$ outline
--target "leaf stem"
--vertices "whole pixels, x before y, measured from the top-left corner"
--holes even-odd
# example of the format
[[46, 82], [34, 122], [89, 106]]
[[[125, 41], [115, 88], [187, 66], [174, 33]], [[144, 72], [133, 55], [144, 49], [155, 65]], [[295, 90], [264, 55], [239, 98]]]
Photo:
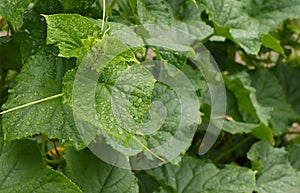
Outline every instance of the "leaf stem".
[[199, 9], [199, 7], [196, 1], [197, 0], [192, 0], [192, 1], [197, 9]]
[[214, 160], [215, 163], [219, 162], [221, 160], [229, 154], [242, 146], [248, 142], [253, 138], [250, 134], [249, 136], [248, 136], [244, 139], [240, 141], [240, 142], [230, 149], [229, 149], [223, 153], [221, 154], [216, 158]]
[[6, 114], [6, 113], [20, 109], [33, 105], [46, 101], [53, 99], [58, 98], [64, 95], [61, 93], [59, 94], [55, 95], [45, 98], [35, 101], [22, 105], [16, 107], [0, 112], [0, 115]]
[[160, 160], [161, 160], [163, 164], [164, 163], [167, 161], [165, 160], [158, 155], [147, 147], [147, 146], [140, 141], [136, 136], [132, 136], [135, 141], [136, 141], [144, 148], [155, 157]]
[[103, 2], [103, 13], [102, 24], [101, 29], [103, 33], [104, 30], [104, 25], [106, 14], [106, 0], [102, 0]]

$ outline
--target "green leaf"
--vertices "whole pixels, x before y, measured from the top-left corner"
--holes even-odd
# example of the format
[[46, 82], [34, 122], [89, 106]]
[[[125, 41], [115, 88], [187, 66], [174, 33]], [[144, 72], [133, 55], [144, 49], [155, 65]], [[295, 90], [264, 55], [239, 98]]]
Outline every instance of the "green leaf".
[[300, 115], [300, 91], [298, 83], [299, 83], [300, 79], [300, 68], [294, 68], [283, 64], [278, 64], [274, 70], [275, 74], [280, 82], [283, 88], [287, 100], [292, 106], [296, 111], [298, 116]]
[[162, 58], [168, 62], [168, 63], [173, 65], [180, 69], [183, 69], [187, 62], [187, 57], [183, 54], [182, 53], [171, 50], [164, 49], [160, 49], [159, 52]]
[[[143, 138], [135, 134], [137, 128], [139, 128], [150, 106], [151, 102], [152, 91], [154, 87], [155, 80], [151, 73], [144, 67], [138, 64], [133, 64], [131, 67], [132, 62], [137, 62], [133, 53], [131, 50], [127, 51], [125, 46], [120, 40], [114, 39], [105, 39], [98, 43], [96, 47], [99, 52], [96, 57], [101, 56], [101, 64], [95, 63], [93, 57], [89, 57], [85, 58], [92, 67], [101, 72], [95, 92], [95, 108], [97, 115], [96, 122], [88, 117], [83, 117], [84, 121], [88, 122], [91, 126], [91, 128], [88, 132], [84, 130], [84, 137], [88, 143], [95, 139], [97, 132], [100, 126], [103, 135], [107, 136], [107, 141], [111, 146], [125, 154], [125, 155], [132, 154], [132, 150], [136, 154], [145, 148], [140, 143], [141, 140], [145, 143]], [[64, 86], [63, 91], [65, 94], [64, 99], [64, 103], [72, 107], [72, 96], [73, 84], [76, 73], [76, 71], [74, 70], [67, 73], [64, 79]], [[126, 100], [123, 95], [128, 96], [128, 101], [118, 101], [117, 103], [113, 103], [112, 99], [116, 100], [120, 94]], [[112, 109], [112, 104], [116, 104], [118, 114]], [[87, 100], [85, 97], [78, 100]], [[105, 65], [105, 67], [101, 70], [101, 66]], [[115, 93], [115, 97], [113, 99], [113, 93]], [[143, 81], [142, 79], [137, 77], [143, 77]], [[119, 120], [115, 118], [119, 116]], [[140, 141], [136, 141], [138, 137]]]
[[62, 2], [63, 7], [65, 10], [82, 9], [86, 9], [90, 7], [93, 3], [95, 3], [96, 0], [77, 0], [76, 3], [72, 0], [60, 0], [61, 4]]
[[[210, 20], [212, 20], [218, 28], [228, 29], [231, 36], [247, 53], [252, 54], [256, 54], [259, 52], [261, 44], [261, 34], [266, 34], [273, 30], [277, 27], [285, 20], [289, 18], [298, 18], [300, 15], [299, 9], [300, 9], [300, 0], [283, 1], [271, 0], [267, 1], [263, 0], [254, 1], [246, 0], [240, 0], [242, 1], [234, 0], [235, 1], [230, 0], [218, 1], [204, 0], [202, 2], [206, 9], [210, 17]], [[227, 38], [231, 39], [228, 35]]]
[[251, 80], [249, 75], [245, 72], [239, 72], [239, 73], [232, 75], [228, 76], [224, 76], [224, 80], [226, 85], [229, 90], [231, 90], [235, 97], [236, 97], [239, 109], [244, 121], [255, 123], [261, 122], [267, 125], [271, 117], [270, 114], [272, 108], [263, 106], [257, 101], [256, 92], [255, 88], [251, 86]]
[[94, 44], [96, 40], [101, 38], [102, 34], [101, 28], [98, 26], [94, 20], [75, 14], [56, 14], [52, 15], [42, 15], [46, 18], [47, 26], [47, 44], [54, 44], [58, 46], [60, 50], [60, 56], [67, 57], [67, 58], [71, 57], [75, 57], [79, 59], [83, 58]]
[[235, 122], [225, 121], [223, 125], [222, 130], [232, 134], [241, 134], [246, 133], [244, 134], [252, 133], [253, 136], [259, 139], [266, 140], [267, 140], [271, 143], [273, 143], [273, 133], [272, 129], [265, 125], [261, 123], [260, 124], [256, 124], [240, 122]]
[[257, 184], [256, 191], [259, 193], [268, 193], [273, 192], [271, 193], [294, 192], [299, 192], [300, 188], [300, 179], [298, 174], [294, 168], [290, 164], [288, 160], [288, 153], [282, 149], [277, 148], [273, 148], [269, 143], [265, 141], [261, 141], [253, 145], [251, 149], [247, 154], [248, 159], [250, 159], [252, 164], [253, 168], [258, 170], [257, 177]]
[[60, 0], [39, 0], [35, 2], [33, 8], [34, 12], [36, 12], [40, 14], [52, 14], [59, 13], [63, 12], [63, 8], [61, 3]]
[[223, 130], [229, 133], [234, 134], [251, 133], [251, 131], [255, 128], [259, 126], [257, 124], [249, 123], [239, 122], [235, 122], [225, 121], [223, 125], [222, 130]]
[[135, 173], [136, 177], [138, 178], [139, 190], [140, 193], [153, 193], [158, 187], [158, 183], [149, 175], [145, 172], [143, 171], [139, 171]]
[[270, 127], [267, 126], [262, 123], [257, 126], [259, 127], [254, 128], [252, 131], [252, 135], [257, 138], [259, 139], [268, 141], [270, 144], [274, 144], [273, 131]]
[[30, 0], [0, 0], [0, 16], [4, 17], [7, 20], [17, 29], [21, 27], [23, 23], [23, 16], [25, 11], [28, 7], [30, 2]]
[[221, 192], [223, 193], [246, 192], [250, 193], [254, 190], [255, 184], [255, 173], [249, 169], [237, 166], [232, 165], [228, 165], [223, 169], [218, 169], [215, 165], [211, 163], [207, 163], [202, 160], [187, 156], [183, 158], [183, 159], [179, 166], [176, 166], [169, 164], [147, 171], [150, 175], [154, 177], [157, 181], [165, 187], [170, 187], [173, 191], [157, 191], [160, 192], [167, 192], [190, 193], [206, 192], [213, 193]]
[[270, 121], [272, 127], [274, 131], [275, 136], [277, 136], [287, 132], [293, 121], [297, 120], [297, 113], [293, 109], [291, 105], [287, 103], [286, 96], [280, 83], [276, 77], [268, 70], [258, 70], [251, 73], [252, 84], [256, 90], [257, 101], [265, 107], [273, 108]]
[[300, 149], [300, 145], [298, 144], [291, 144], [286, 147], [286, 151], [290, 152], [289, 153], [289, 160], [292, 166], [299, 171], [300, 171], [300, 153], [299, 155]]
[[26, 32], [28, 33], [26, 37], [22, 42], [20, 47], [22, 55], [22, 62], [25, 64], [29, 57], [37, 53], [41, 48], [46, 46], [46, 32], [47, 34], [46, 28], [47, 28], [45, 20], [38, 13], [34, 11], [26, 11], [24, 15], [24, 23], [23, 27]]
[[[136, 132], [135, 130], [140, 128], [140, 123], [150, 107], [151, 101], [152, 91], [154, 87], [155, 80], [151, 73], [140, 65], [134, 65], [131, 67], [125, 62], [115, 60], [116, 63], [112, 63], [105, 68], [103, 73], [104, 81], [99, 84], [96, 91], [96, 110], [101, 128], [110, 136], [114, 139], [110, 144], [120, 143], [126, 148], [140, 150], [144, 148], [131, 136]], [[113, 92], [129, 96], [129, 109], [127, 110], [125, 101], [117, 104], [117, 107], [119, 111], [123, 109], [126, 111], [117, 113], [120, 115], [115, 115], [115, 111], [113, 111], [111, 104], [112, 102]], [[134, 85], [135, 74], [143, 77], [143, 84]], [[121, 118], [118, 120], [115, 118], [116, 116]], [[115, 85], [117, 80], [118, 80], [117, 86]], [[121, 72], [123, 77], [120, 78]], [[129, 120], [136, 121], [133, 123]], [[127, 116], [131, 116], [128, 119]]]
[[151, 0], [141, 0], [137, 2], [137, 13], [141, 23], [144, 24], [149, 23], [154, 24], [160, 24], [169, 25], [184, 31], [196, 37], [200, 40], [202, 40], [213, 33], [212, 28], [204, 23], [201, 19], [201, 13], [203, 10], [199, 8], [196, 8], [192, 1], [182, 1], [173, 0], [169, 1]]
[[[10, 112], [3, 115], [3, 125], [4, 139], [9, 140], [20, 139], [37, 134], [44, 133], [50, 138], [59, 138], [62, 142], [70, 145], [71, 144], [77, 148], [80, 148], [84, 146], [74, 123], [71, 109], [67, 106], [63, 105], [60, 98], [56, 98], [50, 100]], [[58, 57], [50, 53], [50, 54], [45, 51], [41, 51], [36, 55], [30, 58], [24, 66], [17, 79], [17, 83], [9, 92], [9, 96], [7, 102], [3, 105], [2, 109], [9, 109], [61, 93], [62, 79], [65, 71], [69, 68], [74, 66], [74, 61]], [[52, 49], [48, 47], [48, 52]]]
[[278, 41], [278, 40], [275, 39], [272, 35], [268, 34], [264, 34], [262, 37], [262, 43], [265, 47], [270, 48], [279, 53], [283, 56], [286, 57], [285, 53], [283, 48]]
[[[174, 152], [181, 153], [187, 149], [192, 139], [196, 126], [201, 121], [196, 121], [190, 124], [179, 127], [185, 131], [178, 131], [181, 114], [180, 102], [176, 92], [170, 87], [162, 83], [158, 83], [149, 70], [153, 70], [152, 74], [164, 74], [172, 79], [177, 80], [185, 78], [181, 72], [171, 65], [164, 64], [160, 67], [153, 67], [157, 61], [147, 61], [142, 65], [137, 63], [134, 55], [131, 50], [127, 51], [126, 46], [119, 40], [115, 38], [101, 40], [100, 44], [95, 44], [96, 55], [90, 53], [84, 61], [88, 69], [92, 68], [100, 73], [97, 75], [98, 85], [94, 84], [95, 92], [95, 101], [93, 101], [97, 116], [94, 121], [94, 114], [88, 117], [84, 115], [79, 115], [82, 122], [87, 122], [95, 127], [88, 132], [85, 128], [83, 132], [88, 136], [88, 142], [93, 141], [94, 133], [99, 133], [105, 137], [107, 143], [120, 153], [126, 156], [134, 156], [143, 151], [144, 155], [148, 158], [153, 159], [156, 157], [162, 161], [162, 157], [167, 156], [174, 159]], [[200, 106], [192, 100], [188, 109], [185, 121], [190, 121], [195, 118], [200, 119], [200, 113], [189, 113]], [[184, 96], [187, 89], [187, 85], [182, 81], [182, 85], [174, 85]], [[167, 143], [171, 138], [173, 143], [178, 143], [180, 144], [176, 151], [169, 151], [168, 149], [173, 147]], [[76, 101], [88, 101], [88, 95], [83, 94], [78, 94]], [[64, 92], [70, 92], [70, 88], [74, 87], [68, 80], [67, 87]], [[152, 152], [149, 148], [158, 149], [159, 153]], [[66, 103], [70, 103], [70, 96], [69, 99], [64, 99]], [[171, 86], [174, 81], [167, 80]], [[78, 90], [79, 93], [86, 87]], [[79, 85], [87, 85], [88, 83], [83, 83]], [[162, 145], [166, 148], [157, 147]], [[186, 98], [191, 99], [190, 95]], [[80, 104], [75, 106], [82, 106]], [[172, 136], [176, 133], [175, 137]]]
[[[6, 36], [2, 37], [0, 37], [0, 59], [2, 67], [3, 68], [4, 68], [7, 70], [13, 70], [18, 71], [21, 69], [22, 65], [21, 54], [20, 49], [20, 45], [19, 45], [22, 40], [24, 36], [24, 33], [14, 33], [14, 36], [10, 37]], [[8, 51], [9, 49], [9, 53]]]
[[84, 192], [91, 193], [113, 193], [117, 192], [124, 193], [130, 192], [131, 193], [138, 193], [138, 184], [133, 172], [132, 171], [119, 168], [106, 163], [98, 158], [87, 149], [82, 150], [77, 152], [69, 149], [65, 153], [65, 158], [67, 163], [66, 170], [67, 174]]
[[21, 192], [27, 193], [34, 192], [40, 193], [49, 192], [55, 192], [78, 193], [82, 191], [72, 182], [62, 174], [47, 167], [46, 166], [41, 157], [39, 148], [35, 142], [27, 140], [11, 142], [6, 144], [0, 139], [0, 174], [0, 188], [2, 193]]

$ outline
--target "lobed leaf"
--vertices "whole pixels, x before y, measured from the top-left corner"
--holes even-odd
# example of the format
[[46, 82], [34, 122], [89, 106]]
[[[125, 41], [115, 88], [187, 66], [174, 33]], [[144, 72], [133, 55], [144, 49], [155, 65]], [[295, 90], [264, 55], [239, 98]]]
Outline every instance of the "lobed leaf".
[[256, 92], [255, 88], [251, 86], [251, 80], [249, 75], [245, 72], [239, 72], [239, 73], [232, 75], [228, 76], [224, 76], [225, 83], [227, 87], [234, 95], [236, 97], [239, 109], [244, 121], [254, 123], [261, 122], [267, 125], [271, 117], [270, 112], [271, 114], [272, 108], [270, 107], [265, 107], [263, 106], [257, 101]]
[[[44, 133], [50, 138], [59, 138], [63, 143], [75, 146], [77, 148], [82, 148], [84, 145], [80, 136], [74, 124], [74, 122], [71, 109], [62, 103], [60, 98], [57, 98], [6, 113], [3, 117], [2, 123], [4, 136], [5, 140], [12, 140], [25, 138], [37, 134]], [[9, 92], [8, 100], [6, 102], [2, 107], [4, 109], [9, 109], [61, 93], [62, 81], [65, 71], [74, 66], [74, 61], [58, 57], [51, 53], [47, 53], [47, 51], [41, 51], [29, 59], [22, 69], [17, 79], [17, 83]], [[51, 51], [50, 47], [48, 51]]]
[[300, 192], [300, 180], [299, 176], [297, 172], [290, 164], [288, 158], [288, 154], [285, 150], [277, 148], [272, 147], [269, 143], [265, 141], [255, 143], [247, 154], [248, 159], [250, 159], [254, 169], [258, 170], [257, 176], [256, 191], [259, 193], [267, 193], [272, 192], [276, 193], [287, 192]]
[[113, 193], [117, 192], [124, 193], [130, 192], [131, 193], [138, 193], [138, 187], [137, 180], [132, 171], [119, 168], [106, 163], [93, 155], [89, 150], [85, 149], [78, 152], [72, 150], [68, 150], [65, 152], [65, 156], [67, 164], [66, 171], [67, 175], [85, 192], [90, 193]]
[[280, 83], [276, 77], [268, 70], [258, 70], [251, 73], [252, 84], [256, 90], [257, 101], [262, 105], [266, 107], [272, 108], [270, 123], [273, 129], [275, 137], [287, 132], [293, 121], [299, 119], [297, 114], [292, 107], [287, 101], [286, 96]]
[[43, 15], [46, 19], [47, 25], [47, 44], [54, 44], [58, 46], [60, 50], [60, 56], [67, 57], [67, 58], [74, 57], [81, 59], [83, 58], [94, 44], [96, 40], [101, 38], [102, 34], [101, 28], [97, 25], [95, 21], [86, 17], [81, 16], [77, 14], [56, 14], [52, 15]]
[[[188, 1], [180, 0], [181, 1], [173, 0], [169, 1], [149, 0], [142, 0], [137, 2], [137, 13], [141, 23], [143, 24], [150, 23], [154, 23], [168, 25], [172, 26], [189, 33], [191, 35], [198, 38], [200, 40], [202, 40], [213, 33], [212, 28], [206, 24], [201, 20], [201, 13], [204, 9], [196, 8], [192, 1]], [[181, 9], [182, 6], [185, 9]]]
[[280, 84], [281, 84], [286, 97], [287, 102], [292, 105], [292, 108], [297, 112], [297, 116], [299, 116], [300, 112], [300, 105], [299, 101], [300, 97], [300, 90], [298, 86], [298, 82], [300, 81], [300, 75], [299, 77], [300, 72], [300, 68], [293, 68], [284, 64], [278, 64], [274, 70], [274, 73], [280, 82]]
[[221, 192], [228, 193], [241, 192], [245, 192], [251, 193], [255, 186], [255, 173], [249, 169], [237, 166], [232, 165], [228, 165], [223, 169], [218, 169], [214, 164], [210, 163], [206, 163], [205, 161], [187, 156], [185, 156], [181, 162], [180, 165], [176, 166], [169, 164], [163, 165], [165, 166], [146, 171], [153, 177], [162, 185], [162, 189], [156, 192], [168, 192], [189, 193], [208, 192], [212, 193]]
[[272, 30], [279, 26], [286, 19], [298, 18], [300, 15], [299, 9], [300, 9], [300, 0], [285, 1], [269, 0], [271, 1], [260, 0], [256, 1], [248, 0], [233, 0], [216, 1], [204, 0], [202, 2], [206, 9], [210, 17], [210, 20], [214, 22], [216, 28], [218, 28], [218, 35], [222, 35], [236, 42], [249, 54], [256, 54], [259, 52], [261, 44], [261, 34], [268, 34]]

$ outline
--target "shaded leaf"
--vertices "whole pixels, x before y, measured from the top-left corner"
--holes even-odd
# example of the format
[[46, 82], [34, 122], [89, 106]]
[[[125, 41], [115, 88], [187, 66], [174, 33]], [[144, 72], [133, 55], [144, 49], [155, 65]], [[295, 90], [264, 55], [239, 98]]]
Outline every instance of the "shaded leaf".
[[23, 23], [23, 16], [25, 11], [28, 7], [30, 2], [30, 0], [1, 0], [0, 3], [0, 15], [2, 16], [12, 24], [17, 29], [21, 27]]
[[254, 123], [259, 121], [265, 124], [266, 125], [268, 125], [268, 121], [271, 119], [270, 113], [272, 110], [272, 108], [263, 106], [257, 101], [256, 92], [255, 88], [251, 86], [251, 79], [249, 75], [245, 72], [239, 72], [239, 73], [232, 75], [228, 76], [224, 76], [225, 83], [227, 87], [234, 95], [236, 97], [239, 109], [244, 121]]
[[113, 193], [117, 192], [124, 193], [130, 192], [131, 193], [138, 193], [138, 184], [133, 172], [132, 171], [119, 168], [106, 163], [98, 158], [88, 150], [86, 149], [77, 152], [69, 149], [65, 153], [65, 158], [67, 163], [66, 170], [67, 175], [85, 192], [90, 193]]
[[69, 0], [60, 0], [61, 4], [62, 2], [63, 7], [65, 10], [82, 9], [86, 9], [90, 7], [96, 0], [80, 0], [76, 1], [76, 3], [73, 2], [75, 1]]
[[218, 169], [215, 165], [211, 163], [207, 163], [202, 160], [186, 156], [183, 159], [179, 166], [175, 166], [170, 164], [167, 164], [161, 167], [146, 171], [153, 177], [164, 187], [171, 188], [172, 192], [165, 188], [156, 192], [168, 192], [189, 193], [208, 192], [212, 193], [221, 192], [227, 193], [242, 192], [246, 192], [251, 193], [255, 186], [255, 173], [249, 169], [237, 166], [232, 165], [228, 165], [223, 169]]
[[257, 99], [260, 104], [266, 107], [272, 108], [271, 117], [270, 122], [273, 129], [275, 135], [280, 135], [287, 132], [293, 121], [297, 120], [297, 113], [293, 109], [291, 105], [287, 103], [286, 96], [280, 83], [276, 77], [268, 70], [259, 70], [251, 73], [252, 84], [255, 88], [257, 92], [256, 93]]
[[294, 68], [283, 64], [278, 64], [274, 70], [275, 74], [283, 88], [287, 100], [292, 106], [296, 111], [298, 117], [300, 114], [300, 91], [299, 87], [300, 77], [300, 68]]
[[21, 192], [27, 193], [34, 192], [40, 193], [49, 192], [55, 192], [78, 193], [82, 191], [72, 182], [58, 171], [55, 171], [46, 166], [41, 157], [39, 148], [35, 142], [26, 140], [13, 142], [4, 145], [3, 140], [0, 139], [0, 173], [1, 171], [0, 180], [0, 188], [2, 193]]
[[298, 144], [291, 144], [286, 147], [286, 149], [289, 153], [289, 160], [292, 166], [299, 171], [300, 171], [300, 145]]

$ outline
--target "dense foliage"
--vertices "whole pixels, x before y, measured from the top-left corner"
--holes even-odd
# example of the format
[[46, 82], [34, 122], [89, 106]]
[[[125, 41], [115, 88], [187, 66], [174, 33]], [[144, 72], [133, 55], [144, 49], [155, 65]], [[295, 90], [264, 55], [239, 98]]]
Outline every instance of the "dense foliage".
[[[85, 192], [89, 193], [110, 192], [177, 192], [192, 193], [201, 192], [220, 193], [239, 192], [278, 193], [287, 192], [300, 193], [300, 92], [300, 57], [300, 0], [280, 1], [276, 0], [113, 0], [104, 2], [96, 0], [0, 0], [0, 95], [2, 110], [1, 114], [0, 145], [0, 192]], [[212, 148], [205, 155], [199, 155], [198, 151], [204, 135], [206, 126], [214, 117], [210, 117], [211, 105], [207, 80], [193, 64], [185, 52], [148, 45], [137, 46], [128, 50], [121, 38], [110, 38], [114, 32], [131, 26], [140, 34], [148, 34], [145, 28], [133, 27], [151, 24], [171, 26], [187, 32], [197, 38], [208, 49], [220, 68], [226, 89], [226, 114], [220, 117], [224, 119], [220, 134]], [[199, 104], [192, 105], [199, 113], [194, 114], [198, 120], [195, 134], [189, 130], [184, 134], [193, 136], [186, 147], [180, 147], [180, 156], [170, 162], [155, 168], [144, 170], [129, 170], [110, 165], [93, 154], [87, 145], [95, 140], [100, 134], [104, 136], [112, 151], [118, 150], [126, 156], [137, 155], [143, 151], [148, 158], [162, 160], [164, 155], [153, 153], [150, 149], [163, 144], [174, 134], [180, 119], [180, 98], [171, 87], [161, 82], [140, 64], [148, 61], [161, 61], [173, 64], [179, 72], [185, 73], [195, 87]], [[136, 125], [119, 125], [110, 102], [116, 94], [130, 91], [129, 112]], [[76, 96], [79, 101], [73, 100], [76, 87], [76, 75], [84, 63], [91, 63], [89, 67], [100, 73], [93, 92], [88, 86], [79, 87], [83, 96]], [[163, 117], [164, 124], [146, 136], [130, 132], [151, 116]], [[99, 63], [107, 61], [107, 65], [101, 69], [86, 58], [96, 46], [104, 56]], [[98, 119], [94, 120], [83, 108], [79, 117], [73, 112], [78, 110], [78, 104], [87, 105], [95, 109]], [[88, 135], [82, 138], [82, 131], [77, 128], [76, 121], [87, 121]], [[136, 73], [143, 77], [134, 89], [127, 88], [129, 83], [134, 81]], [[160, 106], [151, 106], [152, 102], [159, 100], [165, 104], [164, 109], [154, 113]], [[93, 103], [86, 98], [87, 94], [95, 95]], [[121, 112], [119, 119], [127, 116], [126, 112]], [[112, 60], [107, 56], [118, 53]], [[135, 42], [135, 37], [124, 37]], [[114, 85], [118, 86], [120, 92], [114, 90]], [[161, 71], [162, 74], [175, 72]], [[185, 115], [188, 119], [191, 115]]]

